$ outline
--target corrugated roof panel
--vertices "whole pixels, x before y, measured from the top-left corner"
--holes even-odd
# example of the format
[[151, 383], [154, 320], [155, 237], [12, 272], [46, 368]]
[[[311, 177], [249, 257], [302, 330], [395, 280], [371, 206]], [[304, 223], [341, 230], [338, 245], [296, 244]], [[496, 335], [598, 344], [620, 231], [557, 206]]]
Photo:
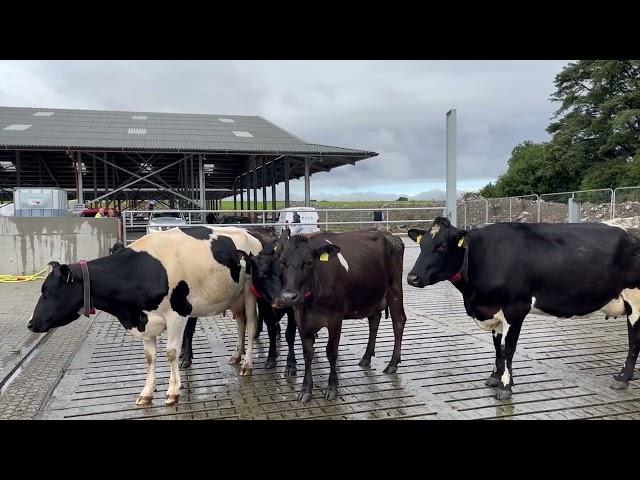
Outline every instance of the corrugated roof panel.
[[[258, 116], [183, 114], [152, 112], [104, 111], [8, 107], [0, 107], [0, 127], [12, 124], [32, 125], [30, 134], [26, 135], [27, 130], [19, 133], [0, 130], [0, 147], [34, 146], [107, 149], [140, 149], [151, 148], [167, 150], [262, 152], [326, 154], [350, 154], [368, 157], [376, 154], [372, 152], [312, 144], [307, 143], [278, 126]], [[146, 135], [126, 134], [132, 128], [146, 128]], [[253, 137], [237, 137], [233, 131], [249, 132]], [[38, 112], [54, 112], [50, 117], [33, 115]], [[220, 118], [233, 120], [233, 122], [222, 122]]]

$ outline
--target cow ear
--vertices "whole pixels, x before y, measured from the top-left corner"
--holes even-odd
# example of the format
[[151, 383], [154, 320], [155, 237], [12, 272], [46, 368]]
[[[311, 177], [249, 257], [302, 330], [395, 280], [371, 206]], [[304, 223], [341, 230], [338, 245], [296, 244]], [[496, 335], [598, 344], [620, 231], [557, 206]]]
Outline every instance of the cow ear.
[[279, 238], [280, 242], [287, 242], [289, 239], [291, 230], [287, 227], [283, 228], [283, 229]]
[[413, 229], [409, 229], [407, 233], [410, 238], [415, 242], [419, 244], [422, 238], [425, 234], [427, 230]]
[[56, 267], [60, 265], [59, 262], [55, 261], [52, 261], [47, 264], [49, 268], [48, 269], [48, 273], [51, 273]]
[[64, 264], [60, 265], [60, 272], [64, 281], [67, 283], [73, 283], [73, 274], [71, 270], [68, 265]]
[[338, 254], [341, 250], [339, 246], [332, 244], [328, 244], [323, 246], [316, 249], [316, 254], [321, 260], [326, 261], [328, 258], [328, 256], [333, 256]]

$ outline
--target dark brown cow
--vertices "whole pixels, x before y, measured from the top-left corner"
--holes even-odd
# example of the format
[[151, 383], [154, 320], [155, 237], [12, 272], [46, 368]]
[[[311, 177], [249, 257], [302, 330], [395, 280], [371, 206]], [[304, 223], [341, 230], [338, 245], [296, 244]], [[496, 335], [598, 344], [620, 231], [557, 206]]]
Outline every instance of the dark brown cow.
[[336, 363], [343, 319], [370, 318], [370, 338], [361, 365], [368, 365], [374, 352], [376, 336], [382, 309], [389, 308], [391, 313], [395, 338], [393, 355], [384, 373], [394, 373], [400, 360], [401, 344], [406, 317], [403, 306], [402, 276], [404, 245], [401, 240], [385, 232], [362, 231], [346, 233], [318, 233], [310, 237], [294, 236], [286, 243], [280, 257], [284, 275], [284, 288], [275, 305], [292, 307], [303, 346], [305, 365], [305, 376], [298, 400], [304, 402], [311, 400], [313, 384], [311, 366], [313, 358], [315, 333], [322, 327], [327, 327], [329, 334], [326, 353], [330, 363], [330, 373], [325, 398], [332, 400], [338, 397]]

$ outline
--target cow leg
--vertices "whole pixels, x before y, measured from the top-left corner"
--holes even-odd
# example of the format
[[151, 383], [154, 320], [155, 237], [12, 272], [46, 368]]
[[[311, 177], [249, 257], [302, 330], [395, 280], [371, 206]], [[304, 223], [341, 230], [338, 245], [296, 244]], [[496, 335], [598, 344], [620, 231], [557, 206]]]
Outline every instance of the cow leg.
[[266, 313], [263, 310], [260, 305], [258, 305], [257, 314], [257, 319], [256, 330], [255, 334], [254, 339], [258, 339], [263, 329], [263, 324], [265, 321], [265, 317]]
[[382, 313], [381, 311], [369, 317], [368, 316], [369, 328], [369, 337], [367, 346], [364, 355], [359, 363], [359, 366], [370, 366], [371, 362], [371, 357], [375, 355], [375, 344], [377, 336], [377, 333]]
[[531, 306], [526, 308], [519, 306], [514, 306], [502, 310], [508, 322], [508, 328], [503, 328], [504, 335], [506, 336], [503, 348], [503, 354], [501, 360], [507, 362], [504, 366], [504, 371], [500, 379], [500, 384], [498, 387], [497, 399], [502, 400], [510, 399], [512, 395], [511, 387], [514, 385], [513, 378], [512, 362], [523, 321]]
[[180, 396], [179, 391], [181, 387], [181, 382], [178, 361], [182, 340], [187, 322], [187, 318], [174, 313], [174, 315], [168, 315], [167, 322], [167, 334], [166, 353], [167, 359], [170, 365], [170, 372], [169, 385], [165, 400], [165, 405], [173, 405], [178, 402]]
[[153, 399], [153, 393], [155, 390], [155, 370], [157, 351], [156, 338], [142, 338], [147, 365], [147, 373], [144, 387], [136, 401], [136, 405], [143, 406], [151, 404]]
[[628, 318], [627, 320], [628, 336], [629, 345], [627, 358], [621, 371], [613, 377], [615, 381], [611, 386], [612, 389], [624, 389], [628, 387], [628, 382], [633, 379], [635, 367], [640, 348], [640, 323], [636, 322], [633, 326]]
[[276, 340], [277, 339], [276, 326], [277, 320], [272, 308], [268, 305], [266, 305], [264, 315], [264, 322], [266, 323], [268, 332], [269, 340], [269, 348], [267, 360], [265, 366], [266, 369], [271, 369], [276, 367], [276, 359], [277, 355]]
[[192, 345], [193, 337], [196, 327], [197, 317], [189, 317], [184, 332], [181, 352], [179, 357], [181, 360], [179, 367], [183, 369], [189, 368], [192, 364], [193, 354], [193, 349]]
[[286, 367], [285, 372], [285, 377], [290, 376], [295, 376], [297, 372], [297, 365], [294, 348], [295, 344], [296, 326], [295, 320], [289, 317], [290, 314], [287, 314], [288, 321], [286, 330], [285, 335], [288, 346], [288, 351]]
[[312, 377], [312, 364], [314, 353], [314, 345], [315, 337], [314, 333], [308, 333], [303, 336], [302, 333], [300, 335], [303, 347], [303, 351], [305, 363], [305, 373], [301, 391], [298, 396], [298, 401], [303, 402], [308, 402], [312, 397], [313, 378]]
[[394, 373], [397, 371], [397, 367], [401, 360], [401, 347], [404, 328], [406, 321], [406, 315], [403, 306], [403, 300], [402, 287], [400, 283], [400, 286], [392, 285], [386, 298], [390, 309], [392, 320], [394, 335], [394, 348], [391, 360], [387, 367], [383, 371], [383, 373]]
[[246, 325], [245, 314], [243, 310], [238, 312], [234, 312], [234, 316], [236, 321], [237, 329], [237, 339], [236, 348], [230, 359], [228, 363], [231, 364], [236, 364], [240, 363], [242, 355], [245, 353], [245, 337]]
[[[329, 323], [329, 337], [326, 348], [327, 357], [330, 363], [330, 371], [327, 388], [325, 395], [325, 399], [330, 400], [335, 400], [338, 396], [338, 390], [337, 388], [338, 384], [336, 366], [338, 354], [338, 350], [341, 332], [342, 319]], [[335, 323], [332, 326], [331, 323]]]
[[496, 355], [493, 373], [489, 377], [486, 381], [484, 385], [491, 387], [498, 387], [500, 384], [500, 379], [503, 375], [504, 371], [505, 360], [503, 356], [503, 351], [501, 343], [502, 341], [502, 330], [500, 325], [500, 330], [493, 330], [492, 332], [494, 348], [495, 348]]
[[244, 287], [244, 307], [248, 341], [246, 355], [240, 371], [240, 375], [249, 375], [252, 373], [253, 365], [253, 343], [255, 335], [257, 319], [256, 310], [256, 299], [250, 291], [248, 284]]

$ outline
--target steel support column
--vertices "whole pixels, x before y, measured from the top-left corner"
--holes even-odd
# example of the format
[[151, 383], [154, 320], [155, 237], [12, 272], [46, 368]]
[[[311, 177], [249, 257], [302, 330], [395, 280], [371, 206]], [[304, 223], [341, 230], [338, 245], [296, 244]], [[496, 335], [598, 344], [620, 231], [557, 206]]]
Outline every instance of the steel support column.
[[17, 187], [21, 187], [21, 168], [20, 155], [20, 151], [16, 151], [15, 153], [16, 169], [16, 173]]
[[[275, 166], [276, 160], [271, 161], [271, 197], [272, 211], [275, 212], [276, 208], [277, 204], [276, 197], [276, 170]], [[275, 217], [275, 213], [273, 214]]]
[[265, 158], [266, 157], [262, 156], [261, 161], [261, 170], [262, 192], [262, 208], [263, 210], [267, 210], [266, 187], [266, 165]]
[[305, 206], [310, 206], [310, 161], [309, 157], [305, 157], [304, 167], [305, 185]]
[[83, 179], [82, 174], [82, 156], [81, 152], [77, 152], [76, 159], [76, 163], [78, 171], [78, 190], [79, 190], [77, 199], [79, 204], [84, 205]]
[[455, 109], [452, 109], [446, 113], [446, 204], [445, 215], [450, 221], [453, 226], [457, 226], [457, 207], [456, 203], [457, 197], [457, 189], [456, 156], [457, 114]]
[[203, 162], [203, 156], [201, 153], [199, 156], [199, 161], [200, 195], [200, 208], [204, 211], [206, 208], [205, 203], [206, 199], [205, 184], [205, 176]]
[[289, 182], [290, 178], [290, 159], [288, 156], [285, 160], [285, 208], [289, 208], [290, 206]]

